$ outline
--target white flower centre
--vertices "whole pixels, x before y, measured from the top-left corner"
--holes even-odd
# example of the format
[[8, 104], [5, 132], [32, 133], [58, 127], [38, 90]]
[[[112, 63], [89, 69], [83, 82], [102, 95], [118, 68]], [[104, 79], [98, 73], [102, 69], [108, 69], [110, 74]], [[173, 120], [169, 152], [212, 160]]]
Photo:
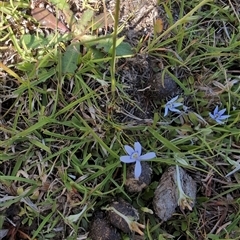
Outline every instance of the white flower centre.
[[168, 106], [167, 107], [171, 109], [171, 108], [175, 108], [174, 107], [173, 103], [169, 103], [167, 104]]
[[131, 156], [132, 159], [137, 160], [139, 159], [139, 155], [138, 152], [134, 152]]

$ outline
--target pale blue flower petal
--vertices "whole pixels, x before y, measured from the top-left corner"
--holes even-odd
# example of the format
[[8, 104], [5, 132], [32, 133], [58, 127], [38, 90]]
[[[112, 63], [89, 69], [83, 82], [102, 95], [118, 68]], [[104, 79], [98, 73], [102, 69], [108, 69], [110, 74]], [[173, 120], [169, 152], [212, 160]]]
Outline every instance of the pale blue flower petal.
[[155, 159], [156, 155], [154, 152], [150, 152], [145, 154], [141, 156], [140, 157], [140, 161], [153, 159], [154, 157]]
[[167, 105], [168, 103], [172, 103], [176, 101], [178, 98], [178, 94], [177, 96], [173, 98], [169, 101], [168, 100]]
[[220, 120], [224, 120], [230, 117], [230, 115], [225, 115], [218, 118]]
[[214, 120], [215, 120], [215, 116], [213, 114], [209, 113], [209, 116]]
[[128, 154], [129, 155], [121, 156], [120, 157], [120, 161], [126, 163], [135, 163], [134, 175], [137, 180], [140, 177], [142, 170], [141, 162], [140, 161], [148, 160], [156, 157], [156, 154], [153, 152], [147, 153], [141, 156], [142, 148], [141, 144], [139, 142], [135, 142], [134, 145], [134, 149], [128, 145], [123, 146]]
[[140, 143], [139, 142], [135, 142], [134, 144], [134, 148], [137, 153], [138, 151], [139, 156], [140, 156], [142, 151], [142, 147]]
[[165, 108], [164, 117], [167, 116], [168, 112], [169, 111], [174, 112], [181, 113], [181, 111], [177, 109], [176, 108], [183, 105], [182, 103], [176, 102], [175, 102], [178, 98], [178, 96], [175, 97], [166, 103]]
[[128, 155], [132, 155], [135, 151], [133, 148], [128, 145], [125, 145], [124, 147], [126, 152], [127, 152]]
[[165, 108], [164, 117], [167, 116], [168, 112], [168, 107], [166, 105]]
[[214, 113], [215, 116], [218, 112], [218, 106], [216, 106], [213, 113]]
[[181, 111], [177, 109], [173, 108], [168, 109], [173, 112], [181, 113]]
[[134, 172], [134, 175], [137, 180], [140, 176], [142, 171], [142, 167], [140, 161], [136, 161]]
[[220, 124], [224, 124], [225, 123], [219, 120], [220, 119], [215, 119], [216, 122]]
[[129, 156], [121, 156], [120, 159], [121, 162], [127, 163], [131, 163], [135, 162], [135, 159], [133, 159]]
[[223, 109], [219, 111], [218, 114], [219, 116], [223, 115], [226, 110], [227, 109]]
[[173, 103], [173, 107], [175, 108], [183, 105], [182, 103]]
[[222, 115], [225, 113], [226, 109], [223, 109], [219, 111], [217, 110], [219, 109], [218, 106], [216, 106], [213, 112], [213, 114], [211, 113], [209, 113], [209, 116], [218, 123], [220, 124], [224, 124], [225, 123], [221, 120], [225, 120], [231, 116], [229, 115]]

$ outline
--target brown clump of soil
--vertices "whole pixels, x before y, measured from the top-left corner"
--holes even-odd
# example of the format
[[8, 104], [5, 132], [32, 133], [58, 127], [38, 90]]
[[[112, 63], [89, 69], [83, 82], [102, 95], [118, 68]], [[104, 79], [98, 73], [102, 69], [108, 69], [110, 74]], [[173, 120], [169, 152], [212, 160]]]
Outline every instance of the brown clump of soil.
[[152, 170], [148, 163], [147, 162], [143, 162], [141, 163], [142, 167], [142, 172], [139, 178], [140, 179], [135, 179], [134, 174], [134, 164], [130, 165], [127, 169], [127, 177], [125, 185], [126, 189], [129, 193], [136, 193], [140, 192], [145, 188], [151, 183]]
[[92, 240], [120, 240], [121, 238], [120, 234], [119, 233], [115, 227], [111, 225], [107, 219], [105, 218], [104, 214], [100, 212], [100, 213], [97, 214], [93, 220], [92, 220], [88, 237]]
[[[156, 214], [161, 220], [166, 221], [174, 214], [178, 205], [179, 192], [177, 186], [176, 167], [170, 167], [162, 176], [161, 178], [158, 186], [154, 193], [153, 206]], [[192, 178], [192, 177], [187, 174], [185, 170], [179, 167], [180, 179], [183, 191], [192, 201], [191, 202], [190, 207], [193, 207], [195, 202], [197, 189], [196, 183]]]
[[175, 81], [168, 75], [161, 72], [158, 72], [150, 78], [149, 78], [147, 83], [149, 86], [149, 88], [147, 92], [148, 96], [154, 100], [162, 100], [169, 97], [176, 95], [176, 92], [177, 94], [179, 88]]
[[126, 202], [122, 199], [119, 199], [119, 201], [112, 202], [109, 206], [108, 209], [111, 211], [108, 211], [108, 218], [111, 224], [125, 233], [130, 233], [134, 231], [140, 234], [141, 235], [143, 235], [143, 233], [140, 229], [140, 228], [144, 228], [145, 226], [136, 222], [139, 218], [138, 211], [130, 204]]

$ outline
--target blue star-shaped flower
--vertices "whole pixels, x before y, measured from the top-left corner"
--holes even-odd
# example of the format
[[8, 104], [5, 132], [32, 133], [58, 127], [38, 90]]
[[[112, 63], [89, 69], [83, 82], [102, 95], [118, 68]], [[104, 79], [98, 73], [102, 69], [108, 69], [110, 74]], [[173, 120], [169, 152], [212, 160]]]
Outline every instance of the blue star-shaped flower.
[[218, 107], [217, 105], [213, 112], [213, 114], [211, 113], [209, 113], [209, 116], [218, 123], [220, 124], [224, 124], [224, 121], [222, 120], [225, 120], [231, 116], [229, 115], [222, 115], [225, 113], [226, 109], [223, 109], [219, 111], [218, 108]]
[[154, 152], [150, 152], [143, 155], [141, 155], [142, 149], [142, 147], [140, 143], [139, 142], [135, 142], [134, 145], [134, 149], [128, 145], [125, 145], [124, 148], [128, 155], [120, 157], [120, 161], [126, 163], [136, 163], [135, 165], [134, 174], [136, 179], [138, 179], [141, 174], [142, 170], [141, 161], [149, 160], [156, 157], [156, 155]]
[[177, 109], [176, 108], [184, 104], [177, 102], [176, 101], [178, 98], [178, 96], [177, 96], [175, 97], [169, 101], [165, 104], [165, 109], [164, 118], [168, 113], [168, 111], [174, 112], [181, 113], [181, 111]]

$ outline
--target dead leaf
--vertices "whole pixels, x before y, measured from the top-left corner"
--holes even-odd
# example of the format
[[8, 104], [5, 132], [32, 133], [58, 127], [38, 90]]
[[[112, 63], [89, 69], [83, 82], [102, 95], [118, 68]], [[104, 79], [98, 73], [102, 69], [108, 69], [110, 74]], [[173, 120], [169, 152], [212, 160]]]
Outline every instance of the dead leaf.
[[163, 30], [163, 20], [159, 18], [158, 17], [155, 21], [154, 26], [154, 33], [160, 34]]

